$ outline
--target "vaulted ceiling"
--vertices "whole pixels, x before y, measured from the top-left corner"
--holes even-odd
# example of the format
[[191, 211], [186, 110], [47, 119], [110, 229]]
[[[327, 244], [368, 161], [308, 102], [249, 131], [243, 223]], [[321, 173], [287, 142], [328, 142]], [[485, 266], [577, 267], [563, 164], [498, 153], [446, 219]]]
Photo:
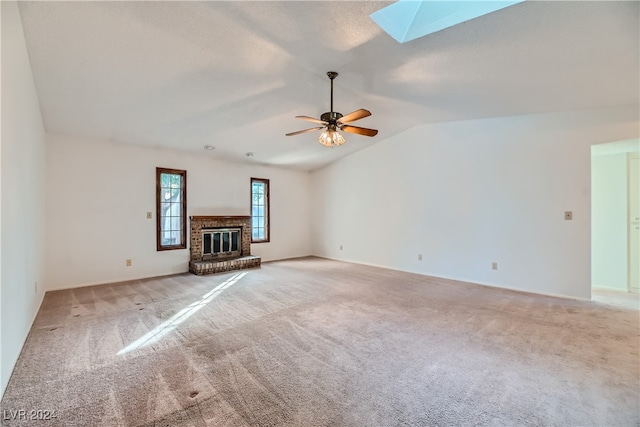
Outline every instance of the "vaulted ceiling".
[[[137, 144], [196, 151], [212, 157], [312, 170], [419, 124], [499, 116], [639, 104], [639, 2], [528, 1], [400, 45], [376, 25], [368, 15], [392, 2], [296, 1], [132, 2], [20, 2], [20, 11], [45, 125], [48, 131]], [[318, 132], [285, 138], [285, 133], [314, 126], [293, 117], [300, 114], [316, 117], [329, 110], [329, 81], [325, 72], [336, 70], [334, 109], [344, 114], [365, 107], [374, 115], [353, 124], [380, 129], [375, 138], [346, 134], [347, 143], [339, 148], [326, 148], [317, 143]], [[212, 151], [203, 151], [204, 144], [217, 147]], [[245, 152], [255, 153], [247, 160]]]

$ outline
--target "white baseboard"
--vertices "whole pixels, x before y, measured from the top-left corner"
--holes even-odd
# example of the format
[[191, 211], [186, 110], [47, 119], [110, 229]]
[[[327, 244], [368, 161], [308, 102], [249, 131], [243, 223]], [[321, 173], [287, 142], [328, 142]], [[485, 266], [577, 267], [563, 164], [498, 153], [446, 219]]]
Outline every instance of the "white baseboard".
[[439, 275], [428, 274], [421, 272], [408, 270], [404, 270], [387, 266], [370, 263], [360, 262], [340, 259], [323, 256], [313, 255], [317, 257], [331, 260], [351, 263], [355, 264], [364, 265], [391, 270], [396, 271], [420, 275], [421, 276], [430, 277], [449, 280], [471, 284], [508, 290], [523, 293], [527, 293], [558, 298], [582, 301], [592, 301], [590, 299], [567, 295], [541, 292], [507, 286], [484, 282], [474, 281], [470, 281], [465, 279]]

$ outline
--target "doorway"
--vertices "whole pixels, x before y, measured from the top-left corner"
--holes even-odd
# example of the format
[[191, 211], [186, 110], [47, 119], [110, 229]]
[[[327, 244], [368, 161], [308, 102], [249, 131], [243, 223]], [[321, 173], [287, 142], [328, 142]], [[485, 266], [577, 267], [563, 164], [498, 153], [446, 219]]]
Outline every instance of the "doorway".
[[640, 154], [640, 139], [634, 139], [591, 146], [591, 264], [592, 288], [599, 288], [625, 292], [638, 291], [640, 252], [640, 218], [640, 193], [640, 172], [638, 165]]
[[633, 292], [640, 292], [640, 153], [635, 153], [628, 153], [628, 220], [628, 266], [629, 290]]

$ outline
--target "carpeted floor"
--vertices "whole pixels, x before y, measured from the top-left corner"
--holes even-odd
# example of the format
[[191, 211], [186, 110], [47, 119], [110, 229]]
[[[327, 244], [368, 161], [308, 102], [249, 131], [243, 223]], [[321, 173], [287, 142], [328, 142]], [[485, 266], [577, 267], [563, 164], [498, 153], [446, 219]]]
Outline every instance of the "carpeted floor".
[[[639, 309], [618, 307], [607, 303], [568, 300], [509, 291], [316, 258], [265, 263], [261, 269], [199, 277], [188, 274], [48, 293], [18, 362], [2, 402], [3, 425], [80, 426], [514, 426], [639, 426]], [[51, 420], [30, 420], [54, 414]]]

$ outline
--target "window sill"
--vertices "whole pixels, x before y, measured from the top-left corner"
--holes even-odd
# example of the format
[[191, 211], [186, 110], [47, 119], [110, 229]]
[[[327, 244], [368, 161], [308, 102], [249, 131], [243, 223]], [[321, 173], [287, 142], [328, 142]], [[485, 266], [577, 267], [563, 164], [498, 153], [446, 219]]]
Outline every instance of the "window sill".
[[187, 249], [186, 245], [179, 245], [175, 246], [167, 246], [157, 247], [157, 251], [163, 251], [178, 250]]

